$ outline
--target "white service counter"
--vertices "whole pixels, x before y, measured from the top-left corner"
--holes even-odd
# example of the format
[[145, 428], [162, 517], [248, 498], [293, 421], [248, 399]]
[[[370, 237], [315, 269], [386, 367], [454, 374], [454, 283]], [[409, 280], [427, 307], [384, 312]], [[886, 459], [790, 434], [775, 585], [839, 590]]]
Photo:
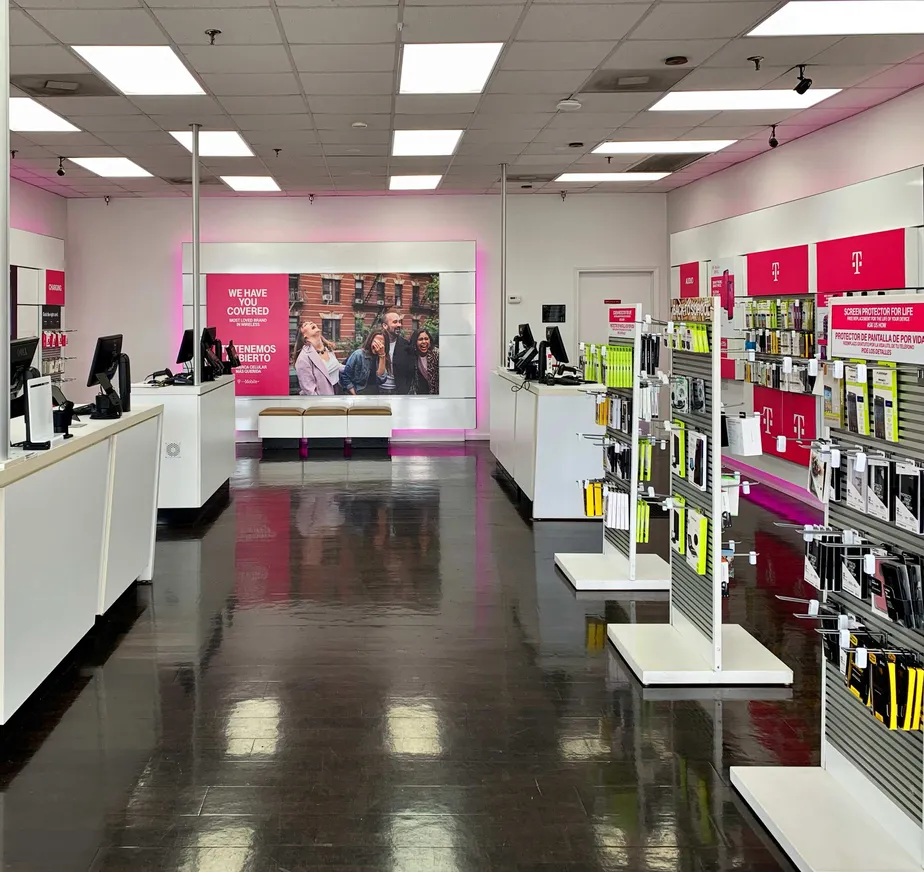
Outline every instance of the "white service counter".
[[[0, 468], [0, 521], [2, 525], [3, 559], [0, 563], [0, 599], [3, 615], [0, 637], [0, 723], [5, 723], [93, 626], [97, 615], [102, 615], [134, 581], [152, 579], [156, 522], [156, 498], [162, 406], [140, 407], [111, 422], [86, 420], [86, 426], [72, 429], [74, 437], [45, 452], [32, 453]], [[24, 420], [18, 417], [11, 422], [11, 437], [15, 442], [24, 439]]]
[[235, 467], [235, 384], [233, 374], [197, 386], [183, 385], [160, 387], [143, 384], [132, 384], [132, 400], [142, 403], [161, 403], [164, 407], [164, 416], [157, 509], [200, 509], [231, 478]]
[[491, 449], [496, 459], [532, 504], [532, 517], [536, 519], [585, 519], [581, 480], [601, 478], [603, 467], [602, 449], [598, 442], [583, 438], [583, 434], [605, 435], [605, 427], [595, 424], [595, 399], [587, 389], [576, 386], [550, 386], [531, 382], [524, 385], [522, 376], [499, 369], [492, 372], [490, 392]]

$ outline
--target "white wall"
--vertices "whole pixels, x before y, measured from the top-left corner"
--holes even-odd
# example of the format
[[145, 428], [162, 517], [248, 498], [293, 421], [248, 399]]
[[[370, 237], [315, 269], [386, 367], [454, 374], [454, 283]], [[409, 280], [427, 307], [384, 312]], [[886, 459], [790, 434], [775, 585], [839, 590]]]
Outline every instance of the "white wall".
[[67, 215], [67, 199], [10, 178], [10, 228], [28, 231], [32, 233], [64, 239], [66, 235]]
[[[169, 364], [174, 357], [182, 326], [182, 242], [190, 240], [190, 202], [179, 199], [113, 199], [108, 207], [102, 200], [74, 199], [67, 203], [68, 263], [68, 324], [78, 330], [74, 344], [77, 372], [86, 369], [96, 335], [123, 331], [135, 379]], [[312, 205], [300, 198], [203, 199], [201, 222], [201, 242], [279, 241], [284, 242], [475, 240], [477, 248], [477, 296], [478, 434], [488, 434], [488, 374], [498, 363], [500, 351], [500, 239], [499, 196], [424, 196], [360, 198], [317, 198]], [[563, 204], [559, 196], [511, 196], [508, 220], [508, 291], [528, 299], [507, 324], [519, 322], [522, 311], [538, 326], [541, 302], [566, 303], [570, 322], [574, 315], [576, 269], [658, 266], [665, 294], [667, 278], [666, 194], [570, 196]], [[566, 342], [572, 342], [569, 323], [563, 332]]]
[[[828, 191], [921, 165], [924, 161], [921, 144], [924, 139], [924, 88], [918, 88], [886, 103], [789, 143], [786, 142], [786, 124], [781, 125], [778, 134], [784, 145], [672, 192], [668, 196], [668, 223], [672, 233]], [[898, 220], [893, 226], [903, 226]]]

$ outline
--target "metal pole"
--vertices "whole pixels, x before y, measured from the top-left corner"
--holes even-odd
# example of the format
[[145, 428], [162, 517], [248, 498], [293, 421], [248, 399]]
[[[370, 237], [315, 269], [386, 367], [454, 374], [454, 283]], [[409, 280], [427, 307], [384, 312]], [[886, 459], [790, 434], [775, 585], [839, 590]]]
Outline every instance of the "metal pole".
[[507, 166], [505, 162], [501, 166], [501, 181], [502, 185], [501, 198], [501, 279], [500, 283], [501, 309], [500, 326], [501, 324], [500, 339], [501, 354], [500, 363], [502, 368], [506, 368], [507, 358], [507, 331], [506, 327], [507, 285]]
[[202, 125], [195, 123], [190, 125], [192, 132], [192, 270], [193, 292], [193, 346], [194, 350], [193, 365], [193, 381], [195, 385], [201, 385], [202, 369], [202, 356], [200, 344], [202, 333], [201, 315], [200, 262], [200, 203], [199, 180], [200, 171], [199, 162], [199, 132]]
[[0, 240], [0, 292], [4, 296], [0, 305], [0, 339], [4, 348], [0, 355], [0, 427], [0, 463], [9, 460], [10, 444], [10, 398], [9, 394], [10, 352], [10, 256], [9, 245], [10, 195], [9, 80], [9, 0], [0, 0], [0, 53], [2, 57], [0, 69], [0, 131], [2, 151], [2, 167], [0, 171]]

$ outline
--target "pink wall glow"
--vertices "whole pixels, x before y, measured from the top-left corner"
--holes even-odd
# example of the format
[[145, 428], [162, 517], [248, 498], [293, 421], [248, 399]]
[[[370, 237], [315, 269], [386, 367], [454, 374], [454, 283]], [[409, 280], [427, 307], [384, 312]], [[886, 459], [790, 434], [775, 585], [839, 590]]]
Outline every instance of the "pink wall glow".
[[12, 228], [61, 239], [66, 238], [67, 212], [67, 200], [56, 195], [11, 178], [10, 183], [10, 224]]

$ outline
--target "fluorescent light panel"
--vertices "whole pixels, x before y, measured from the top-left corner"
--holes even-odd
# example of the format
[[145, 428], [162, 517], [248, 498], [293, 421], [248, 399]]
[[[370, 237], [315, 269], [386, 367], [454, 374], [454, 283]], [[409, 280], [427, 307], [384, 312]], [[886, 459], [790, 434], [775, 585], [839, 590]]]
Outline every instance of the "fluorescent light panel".
[[269, 176], [220, 176], [221, 180], [235, 191], [245, 192], [252, 191], [260, 191], [265, 192], [269, 191], [278, 192], [280, 188], [273, 178]]
[[716, 152], [736, 142], [738, 140], [690, 140], [688, 141], [671, 141], [627, 142], [607, 141], [602, 143], [593, 150], [593, 154], [688, 154]]
[[396, 130], [394, 134], [392, 156], [445, 156], [453, 154], [463, 134], [463, 130]]
[[121, 157], [73, 157], [67, 159], [100, 176], [109, 178], [151, 177], [152, 174], [127, 158]]
[[920, 0], [807, 0], [797, 0], [787, 4], [751, 31], [748, 36], [853, 35], [924, 34], [924, 2]]
[[676, 91], [668, 93], [648, 111], [726, 111], [775, 110], [808, 108], [838, 93], [841, 89], [830, 89], [813, 88], [801, 96], [792, 90], [786, 89], [712, 91]]
[[670, 174], [665, 172], [568, 172], [560, 175], [555, 181], [566, 183], [635, 182], [648, 182], [660, 180]]
[[147, 95], [151, 96], [200, 95], [205, 93], [170, 46], [72, 46], [77, 53], [124, 94], [131, 96]]
[[504, 43], [413, 44], [404, 44], [399, 94], [478, 94], [482, 92], [490, 76]]
[[14, 97], [9, 100], [10, 123], [9, 127], [11, 131], [20, 132], [78, 132], [78, 128], [31, 98]]
[[[253, 157], [253, 152], [237, 131], [199, 131], [199, 157]], [[192, 130], [186, 131], [170, 131], [171, 135], [190, 152], [192, 152]]]
[[442, 175], [392, 175], [389, 181], [389, 190], [433, 190], [438, 186], [442, 178]]

